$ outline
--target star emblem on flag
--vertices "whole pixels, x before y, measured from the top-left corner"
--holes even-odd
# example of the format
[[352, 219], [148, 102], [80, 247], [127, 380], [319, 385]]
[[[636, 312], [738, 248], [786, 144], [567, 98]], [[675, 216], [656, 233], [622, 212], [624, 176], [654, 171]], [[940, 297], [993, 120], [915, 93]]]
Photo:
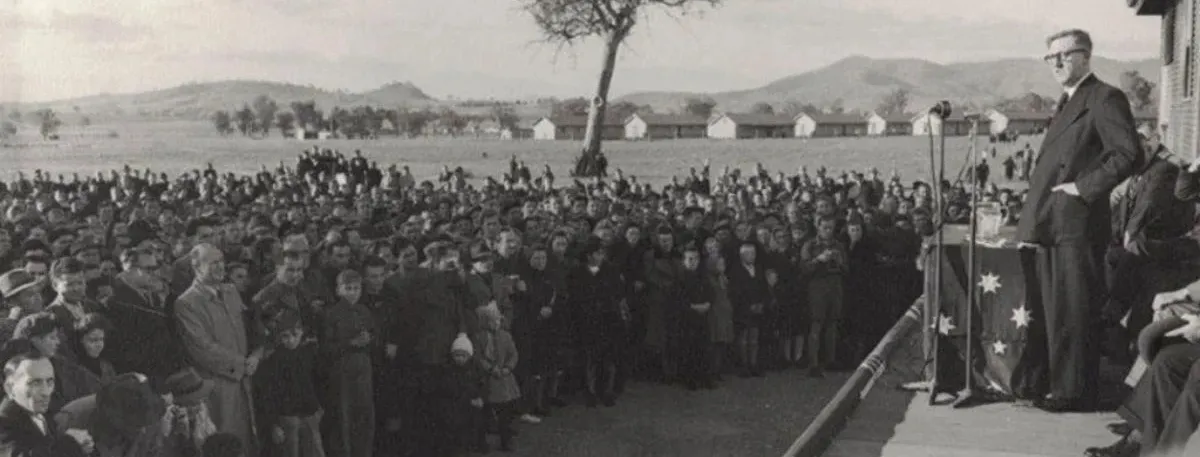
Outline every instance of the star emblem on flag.
[[1020, 307], [1013, 310], [1013, 314], [1010, 320], [1014, 322], [1017, 328], [1028, 327], [1032, 319], [1031, 314], [1022, 303]]
[[999, 276], [989, 272], [983, 275], [982, 276], [979, 285], [985, 293], [996, 293], [1001, 286], [1000, 280]]
[[939, 319], [937, 323], [931, 325], [930, 329], [937, 329], [941, 335], [949, 335], [949, 332], [955, 329], [956, 327], [953, 323], [951, 317], [944, 314], [939, 314]]
[[1002, 341], [998, 340], [991, 345], [993, 352], [997, 355], [1003, 355], [1007, 352], [1008, 345]]

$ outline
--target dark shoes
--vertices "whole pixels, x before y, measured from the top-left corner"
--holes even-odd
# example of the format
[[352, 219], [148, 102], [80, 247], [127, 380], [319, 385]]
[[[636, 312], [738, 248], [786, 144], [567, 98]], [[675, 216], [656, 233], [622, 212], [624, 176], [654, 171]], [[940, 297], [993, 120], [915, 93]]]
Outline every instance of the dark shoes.
[[1054, 413], [1078, 413], [1095, 412], [1097, 408], [1094, 401], [1087, 401], [1080, 399], [1054, 398], [1052, 397], [1034, 401], [1034, 406], [1044, 411]]
[[617, 404], [616, 403], [614, 398], [610, 396], [607, 396], [602, 399], [602, 403], [607, 407], [613, 407]]
[[1129, 435], [1135, 430], [1129, 423], [1125, 422], [1118, 422], [1114, 423], [1106, 424], [1106, 428], [1115, 435], [1124, 437]]
[[1097, 447], [1089, 448], [1083, 453], [1087, 457], [1137, 457], [1140, 451], [1140, 444], [1127, 436], [1122, 438], [1115, 443], [1105, 447]]

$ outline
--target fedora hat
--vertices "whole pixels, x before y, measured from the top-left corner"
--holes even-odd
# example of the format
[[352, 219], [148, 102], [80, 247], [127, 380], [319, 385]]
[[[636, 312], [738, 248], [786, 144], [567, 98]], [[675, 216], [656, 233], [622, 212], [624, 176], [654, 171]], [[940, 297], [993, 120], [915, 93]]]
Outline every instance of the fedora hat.
[[165, 382], [168, 390], [173, 396], [175, 403], [184, 406], [192, 406], [200, 403], [206, 400], [212, 388], [212, 382], [199, 376], [195, 369], [188, 367], [168, 377]]
[[165, 405], [161, 397], [154, 393], [143, 377], [135, 373], [128, 373], [119, 376], [102, 387], [96, 395], [96, 411], [97, 419], [103, 421], [109, 426], [122, 431], [138, 430], [157, 423], [165, 412]]
[[38, 284], [36, 279], [33, 275], [22, 269], [16, 269], [0, 275], [0, 295], [7, 299], [12, 297], [30, 288], [34, 287]]

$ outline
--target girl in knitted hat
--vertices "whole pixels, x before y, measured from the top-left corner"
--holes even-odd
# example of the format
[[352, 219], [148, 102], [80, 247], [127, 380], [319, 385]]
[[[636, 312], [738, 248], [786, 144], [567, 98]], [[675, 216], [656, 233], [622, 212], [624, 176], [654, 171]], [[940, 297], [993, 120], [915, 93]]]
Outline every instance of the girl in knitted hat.
[[442, 367], [438, 377], [437, 390], [431, 393], [435, 398], [439, 413], [433, 425], [437, 444], [434, 455], [456, 456], [467, 455], [469, 451], [487, 452], [486, 429], [484, 418], [484, 380], [486, 376], [477, 364], [473, 363], [474, 347], [470, 339], [461, 334], [453, 342], [451, 349], [451, 363]]
[[481, 329], [475, 336], [475, 344], [479, 349], [477, 363], [485, 374], [485, 402], [488, 416], [494, 416], [500, 438], [500, 449], [510, 453], [513, 449], [513, 431], [512, 424], [516, 414], [516, 402], [520, 397], [520, 389], [513, 373], [518, 361], [518, 356], [514, 341], [509, 333], [502, 329], [502, 315], [498, 307], [494, 304], [476, 309]]

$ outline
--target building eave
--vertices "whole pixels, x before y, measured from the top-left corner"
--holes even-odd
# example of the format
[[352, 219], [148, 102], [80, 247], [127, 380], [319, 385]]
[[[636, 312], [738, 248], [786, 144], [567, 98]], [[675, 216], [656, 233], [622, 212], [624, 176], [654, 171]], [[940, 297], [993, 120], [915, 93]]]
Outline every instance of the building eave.
[[1171, 0], [1126, 0], [1127, 6], [1134, 9], [1137, 15], [1144, 16], [1161, 16], [1166, 12], [1172, 2]]

